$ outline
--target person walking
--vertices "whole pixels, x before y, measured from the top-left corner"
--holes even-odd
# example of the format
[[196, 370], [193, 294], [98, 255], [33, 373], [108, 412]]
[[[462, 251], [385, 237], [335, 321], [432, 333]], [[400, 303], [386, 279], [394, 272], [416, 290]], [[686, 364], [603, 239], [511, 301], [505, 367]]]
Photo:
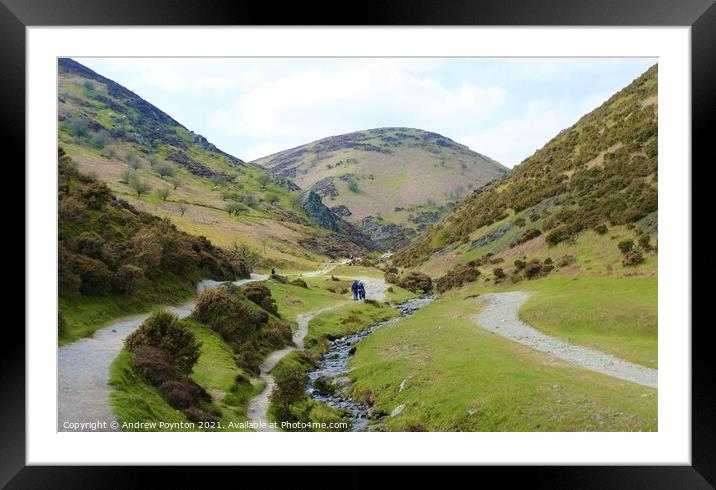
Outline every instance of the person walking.
[[365, 287], [363, 283], [359, 281], [358, 286], [358, 294], [359, 298], [361, 301], [365, 300]]
[[352, 284], [351, 288], [353, 295], [353, 301], [358, 300], [359, 297], [358, 282], [359, 281], [355, 280], [354, 281]]

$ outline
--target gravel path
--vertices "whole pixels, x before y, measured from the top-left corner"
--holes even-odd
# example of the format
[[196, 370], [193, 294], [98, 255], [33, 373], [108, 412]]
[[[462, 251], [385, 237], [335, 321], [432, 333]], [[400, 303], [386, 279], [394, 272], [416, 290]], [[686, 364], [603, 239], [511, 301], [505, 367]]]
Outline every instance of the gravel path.
[[[118, 355], [124, 344], [124, 339], [140, 325], [151, 313], [147, 313], [116, 321], [99, 330], [91, 337], [82, 339], [58, 349], [58, 431], [91, 430], [87, 427], [66, 427], [65, 423], [78, 424], [96, 422], [102, 422], [107, 425], [98, 430], [111, 430], [110, 423], [116, 420], [111, 410], [110, 395], [113, 389], [108, 383], [110, 365]], [[194, 301], [178, 306], [165, 309], [181, 318], [187, 317], [193, 311]], [[265, 280], [268, 276], [252, 274], [250, 278], [236, 281], [236, 285]], [[198, 291], [221, 284], [215, 281], [202, 281], [196, 286]]]
[[260, 367], [260, 379], [266, 382], [266, 385], [262, 392], [256, 396], [250, 401], [247, 412], [247, 416], [253, 424], [254, 429], [258, 432], [269, 432], [276, 430], [269, 425], [268, 416], [268, 409], [270, 404], [269, 397], [276, 383], [270, 373], [279, 361], [294, 350], [302, 350], [304, 347], [304, 339], [308, 331], [308, 325], [311, 320], [320, 314], [331, 309], [335, 308], [341, 304], [299, 314], [296, 319], [298, 327], [293, 336], [294, 345], [286, 347], [280, 350], [270, 353]]
[[489, 331], [523, 344], [534, 349], [587, 369], [635, 383], [651, 387], [657, 388], [658, 370], [631, 363], [594, 349], [575, 345], [551, 336], [546, 335], [522, 321], [518, 317], [517, 311], [529, 297], [529, 293], [517, 291], [504, 293], [486, 294], [480, 298], [486, 303], [483, 309], [479, 314], [472, 316], [473, 321]]

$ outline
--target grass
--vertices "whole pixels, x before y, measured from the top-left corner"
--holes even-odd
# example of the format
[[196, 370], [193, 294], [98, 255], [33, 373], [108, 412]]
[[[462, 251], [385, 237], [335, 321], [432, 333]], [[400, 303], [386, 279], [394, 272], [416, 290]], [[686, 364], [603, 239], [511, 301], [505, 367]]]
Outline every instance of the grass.
[[[265, 383], [261, 382], [252, 383], [244, 373], [236, 364], [231, 348], [224, 342], [220, 335], [204, 325], [191, 319], [187, 319], [186, 323], [201, 343], [201, 354], [193, 370], [191, 377], [213, 397], [212, 405], [221, 409], [222, 415], [219, 419], [222, 431], [250, 431], [240, 425], [248, 420], [245, 415], [249, 400], [264, 389]], [[142, 376], [135, 373], [131, 365], [131, 354], [125, 347], [111, 365], [109, 382], [115, 389], [111, 395], [112, 408], [119, 422], [142, 422], [146, 423], [173, 422], [189, 422], [184, 414], [170, 406], [162, 397], [158, 389], [147, 382]], [[195, 431], [199, 428], [191, 428], [181, 430]], [[123, 430], [150, 430], [151, 429], [129, 429]]]
[[307, 335], [305, 341], [308, 346], [317, 345], [324, 339], [334, 339], [360, 331], [379, 321], [400, 315], [396, 310], [386, 305], [376, 305], [360, 302], [352, 302], [346, 305], [330, 310], [319, 315], [309, 322]]
[[654, 368], [658, 365], [658, 348], [657, 277], [626, 277], [552, 276], [544, 279], [519, 283], [514, 288], [536, 292], [520, 310], [519, 315], [524, 321], [550, 335], [562, 338], [570, 342], [595, 348], [632, 362]]
[[[59, 332], [58, 342], [60, 346], [68, 344], [81, 338], [91, 336], [96, 331], [113, 321], [124, 317], [147, 312], [156, 307], [171, 304], [176, 304], [192, 297], [195, 293], [194, 288], [188, 288], [178, 281], [166, 280], [162, 286], [161, 291], [155, 290], [153, 297], [148, 296], [148, 291], [140, 290], [131, 295], [89, 296], [84, 296], [78, 299], [59, 297], [59, 308], [66, 322], [65, 328]], [[158, 293], [161, 297], [157, 298]]]
[[[383, 327], [361, 342], [352, 361], [353, 397], [361, 400], [369, 389], [375, 401], [375, 412], [389, 414], [398, 406], [406, 405], [399, 415], [375, 423], [385, 430], [477, 431], [657, 431], [657, 391], [571, 366], [481, 329], [471, 321], [470, 316], [478, 312], [478, 302], [464, 299], [470, 288], [439, 298], [409, 318]], [[404, 380], [404, 390], [399, 389]]]
[[[112, 409], [119, 423], [154, 422], [165, 422], [170, 423], [189, 422], [184, 414], [170, 406], [162, 397], [158, 389], [147, 382], [144, 378], [133, 371], [131, 364], [131, 354], [125, 347], [110, 367], [110, 373], [109, 384], [115, 388], [110, 397]], [[144, 431], [147, 429], [132, 429], [124, 428], [123, 431]]]

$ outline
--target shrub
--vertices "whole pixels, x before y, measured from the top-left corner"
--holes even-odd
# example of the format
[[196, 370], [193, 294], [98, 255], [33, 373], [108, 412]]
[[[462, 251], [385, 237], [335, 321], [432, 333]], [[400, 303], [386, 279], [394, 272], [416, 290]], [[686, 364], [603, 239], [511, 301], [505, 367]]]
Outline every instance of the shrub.
[[205, 323], [224, 337], [227, 341], [241, 344], [248, 340], [259, 327], [268, 320], [268, 316], [264, 310], [263, 316], [255, 312], [246, 304], [223, 288], [205, 289], [197, 299], [193, 313], [194, 317], [200, 322]]
[[308, 377], [301, 369], [287, 366], [281, 366], [273, 375], [275, 382], [275, 386], [269, 397], [271, 402], [282, 407], [287, 408], [304, 398], [306, 395], [306, 386], [308, 381]]
[[191, 406], [183, 410], [183, 413], [192, 421], [198, 423], [208, 423], [215, 422], [219, 420], [217, 416], [195, 406]]
[[626, 266], [631, 266], [639, 264], [643, 262], [644, 260], [642, 253], [636, 250], [630, 250], [624, 254], [623, 265]]
[[526, 265], [526, 262], [522, 260], [518, 259], [517, 259], [513, 262], [516, 271], [520, 271], [524, 269]]
[[386, 283], [393, 284], [397, 284], [398, 281], [398, 277], [396, 273], [388, 272], [386, 272], [384, 276], [384, 280]]
[[363, 303], [368, 304], [375, 307], [380, 307], [380, 303], [376, 300], [372, 299], [365, 299]]
[[144, 277], [144, 272], [141, 268], [131, 264], [123, 264], [118, 269], [114, 275], [114, 289], [123, 293], [130, 293], [134, 291], [136, 287]]
[[87, 231], [79, 234], [77, 238], [76, 237], [75, 248], [76, 252], [96, 259], [101, 260], [103, 253], [104, 240], [96, 233], [92, 231]]
[[540, 236], [542, 232], [540, 230], [533, 228], [529, 228], [524, 231], [519, 237], [514, 244], [519, 244], [524, 243], [537, 237]]
[[278, 312], [276, 303], [272, 296], [271, 290], [264, 285], [256, 282], [245, 285], [242, 289], [242, 291], [246, 297], [248, 299], [274, 315], [278, 315]]
[[410, 291], [418, 293], [420, 292], [429, 293], [432, 289], [432, 279], [424, 273], [416, 272], [410, 272], [399, 279], [397, 285]]
[[166, 381], [160, 385], [160, 392], [170, 405], [178, 409], [185, 409], [201, 401], [210, 401], [211, 399], [207, 392], [199, 385], [188, 377], [182, 376], [171, 380]]
[[621, 240], [618, 244], [618, 247], [622, 253], [623, 254], [627, 254], [631, 251], [633, 250], [634, 245], [634, 241], [631, 239], [623, 239], [625, 240]]
[[288, 283], [288, 279], [287, 277], [276, 274], [271, 274], [270, 278], [278, 282], [283, 284], [287, 284]]
[[465, 264], [461, 264], [448, 271], [445, 275], [438, 279], [436, 286], [436, 290], [441, 293], [443, 293], [451, 289], [462, 287], [466, 283], [473, 282], [480, 276], [480, 271], [474, 267]]
[[81, 281], [79, 289], [82, 294], [91, 295], [102, 295], [107, 293], [111, 290], [112, 282], [112, 273], [104, 262], [84, 255], [74, 254], [74, 271], [79, 277]]
[[132, 364], [135, 370], [146, 378], [152, 385], [159, 386], [163, 383], [176, 377], [176, 371], [167, 352], [157, 347], [146, 345], [139, 345], [133, 349]]
[[496, 280], [500, 280], [505, 278], [507, 276], [502, 268], [496, 268], [493, 270], [493, 274]]
[[569, 238], [570, 234], [565, 226], [561, 226], [556, 228], [549, 233], [547, 235], [545, 239], [549, 245], [553, 246]]
[[595, 232], [599, 234], [600, 235], [606, 235], [604, 234], [608, 233], [608, 229], [606, 225], [604, 224], [600, 224], [594, 227]]
[[653, 247], [652, 246], [650, 242], [651, 237], [648, 235], [641, 235], [638, 239], [639, 246], [645, 251], [647, 252], [651, 251]]
[[196, 340], [194, 335], [175, 315], [162, 311], [157, 311], [141, 324], [139, 328], [127, 337], [126, 342], [129, 349], [133, 350], [140, 346], [151, 346], [159, 348], [165, 351], [169, 354], [172, 363], [178, 371], [189, 374], [200, 355], [200, 343]]
[[532, 279], [539, 276], [542, 270], [542, 267], [538, 260], [534, 260], [529, 262], [526, 266], [524, 270], [525, 275], [528, 279]]
[[306, 288], [308, 288], [308, 285], [305, 280], [298, 278], [296, 278], [290, 282], [290, 284], [296, 286]]

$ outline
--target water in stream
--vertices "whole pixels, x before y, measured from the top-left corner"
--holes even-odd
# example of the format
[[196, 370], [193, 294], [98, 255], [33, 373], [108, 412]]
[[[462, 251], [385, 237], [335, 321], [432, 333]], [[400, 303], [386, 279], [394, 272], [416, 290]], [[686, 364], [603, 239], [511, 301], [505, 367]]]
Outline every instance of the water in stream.
[[[349, 370], [347, 366], [349, 360], [355, 351], [354, 346], [361, 340], [386, 324], [394, 323], [412, 314], [433, 300], [436, 296], [433, 295], [412, 299], [400, 304], [391, 305], [400, 312], [401, 316], [378, 322], [365, 329], [350, 335], [331, 341], [327, 350], [321, 358], [317, 367], [309, 373], [308, 392], [313, 399], [325, 403], [334, 408], [340, 409], [349, 413], [352, 424], [352, 431], [357, 431], [369, 424], [369, 408], [357, 401], [350, 398], [345, 392], [345, 388], [350, 382], [347, 374]], [[326, 379], [329, 383], [333, 382], [337, 387], [333, 392], [323, 391], [315, 387], [315, 382], [320, 378]]]

